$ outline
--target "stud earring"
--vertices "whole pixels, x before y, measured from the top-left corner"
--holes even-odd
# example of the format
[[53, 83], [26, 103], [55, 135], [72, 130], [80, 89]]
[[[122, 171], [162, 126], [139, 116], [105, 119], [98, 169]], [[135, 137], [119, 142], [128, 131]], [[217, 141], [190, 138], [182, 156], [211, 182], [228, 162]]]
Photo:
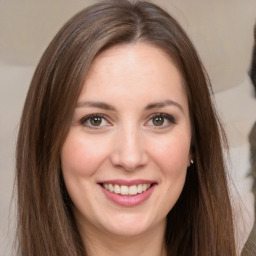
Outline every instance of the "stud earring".
[[192, 158], [190, 161], [191, 164], [194, 164], [194, 160]]

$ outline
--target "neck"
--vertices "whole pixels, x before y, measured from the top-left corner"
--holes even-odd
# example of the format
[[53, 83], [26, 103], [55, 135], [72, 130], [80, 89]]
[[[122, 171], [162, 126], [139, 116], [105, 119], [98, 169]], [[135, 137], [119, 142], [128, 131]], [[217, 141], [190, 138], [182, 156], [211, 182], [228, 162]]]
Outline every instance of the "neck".
[[166, 222], [160, 224], [141, 234], [134, 236], [121, 236], [109, 233], [110, 232], [95, 229], [95, 227], [91, 227], [86, 224], [86, 230], [80, 227], [80, 231], [86, 250], [88, 256], [132, 256], [136, 255], [145, 256], [151, 255], [162, 256], [167, 256], [165, 245], [165, 230]]

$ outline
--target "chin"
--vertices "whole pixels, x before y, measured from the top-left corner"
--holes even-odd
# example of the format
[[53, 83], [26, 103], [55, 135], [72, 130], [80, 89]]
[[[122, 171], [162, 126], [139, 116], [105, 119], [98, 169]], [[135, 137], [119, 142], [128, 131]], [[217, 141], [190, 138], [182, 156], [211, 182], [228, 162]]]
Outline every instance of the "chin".
[[[121, 214], [121, 215], [111, 221], [112, 222], [108, 221], [105, 226], [105, 230], [114, 235], [126, 237], [133, 237], [141, 235], [151, 231], [155, 226], [161, 226], [158, 222], [154, 222], [148, 217], [143, 214], [144, 215], [128, 214]], [[162, 222], [165, 223], [165, 220]]]

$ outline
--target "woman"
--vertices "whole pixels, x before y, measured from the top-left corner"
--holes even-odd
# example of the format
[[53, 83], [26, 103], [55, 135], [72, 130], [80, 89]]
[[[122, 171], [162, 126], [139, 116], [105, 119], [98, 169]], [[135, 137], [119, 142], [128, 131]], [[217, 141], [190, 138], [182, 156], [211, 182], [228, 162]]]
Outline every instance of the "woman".
[[18, 224], [18, 235], [21, 255], [190, 255], [236, 255], [232, 215], [223, 160], [222, 147], [225, 137], [211, 102], [208, 79], [196, 51], [185, 33], [175, 20], [157, 6], [146, 2], [131, 3], [123, 0], [102, 2], [85, 9], [72, 18], [60, 31], [49, 45], [36, 70], [25, 103], [19, 134], [17, 148]]

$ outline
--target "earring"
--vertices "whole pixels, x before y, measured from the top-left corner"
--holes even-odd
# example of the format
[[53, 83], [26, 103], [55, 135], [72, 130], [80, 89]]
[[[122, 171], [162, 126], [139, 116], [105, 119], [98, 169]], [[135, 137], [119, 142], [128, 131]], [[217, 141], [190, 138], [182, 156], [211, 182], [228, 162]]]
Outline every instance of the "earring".
[[191, 164], [194, 164], [194, 160], [192, 158], [190, 161]]

